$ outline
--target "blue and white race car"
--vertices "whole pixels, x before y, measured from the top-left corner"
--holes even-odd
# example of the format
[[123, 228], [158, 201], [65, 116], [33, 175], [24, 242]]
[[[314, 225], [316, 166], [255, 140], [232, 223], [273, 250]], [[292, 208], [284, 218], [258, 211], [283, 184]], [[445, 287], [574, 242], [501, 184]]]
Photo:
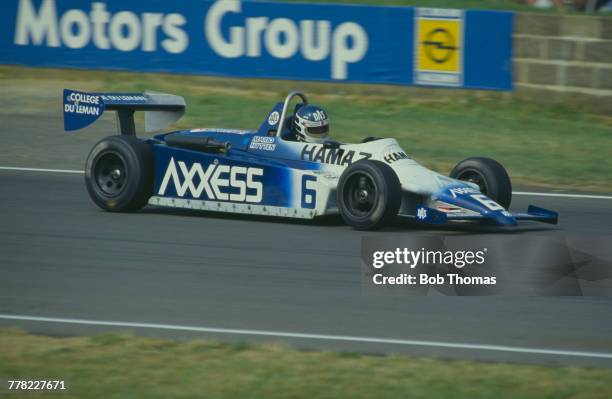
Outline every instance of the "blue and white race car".
[[[136, 138], [134, 111], [145, 111], [145, 131], [159, 131], [179, 119], [186, 109], [183, 97], [154, 92], [136, 93], [85, 93], [64, 89], [64, 130], [78, 130], [96, 121], [105, 110], [116, 110], [120, 134], [104, 138], [93, 147], [86, 162], [85, 173], [86, 186], [93, 201], [105, 211], [134, 211], [147, 205], [294, 218], [309, 218], [339, 213], [348, 225], [363, 230], [382, 228], [398, 216], [412, 218], [415, 222], [441, 224], [458, 221], [476, 221], [513, 226], [521, 219], [557, 224], [557, 213], [530, 205], [526, 213], [509, 213], [512, 193], [510, 178], [501, 164], [489, 158], [469, 158], [459, 163], [448, 177], [421, 166], [403, 150], [395, 139], [369, 137], [356, 144], [348, 144], [326, 139], [315, 143], [296, 140], [292, 131], [296, 113], [308, 104], [306, 96], [299, 92], [291, 92], [284, 101], [276, 104], [256, 131], [210, 128], [201, 128], [163, 133], [148, 139]], [[292, 110], [290, 106], [295, 97], [299, 100]]]

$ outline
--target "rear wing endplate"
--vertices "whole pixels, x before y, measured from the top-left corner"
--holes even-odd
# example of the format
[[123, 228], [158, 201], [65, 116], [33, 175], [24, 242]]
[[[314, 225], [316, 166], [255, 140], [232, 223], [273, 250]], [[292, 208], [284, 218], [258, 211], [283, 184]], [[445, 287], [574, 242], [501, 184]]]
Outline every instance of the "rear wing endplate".
[[145, 131], [149, 133], [163, 129], [175, 122], [184, 114], [186, 105], [184, 98], [179, 96], [156, 92], [147, 91], [143, 93], [87, 93], [65, 89], [63, 95], [64, 130], [69, 131], [79, 130], [93, 123], [107, 110], [117, 112], [118, 129], [121, 135], [136, 135], [134, 115], [136, 111], [145, 111]]

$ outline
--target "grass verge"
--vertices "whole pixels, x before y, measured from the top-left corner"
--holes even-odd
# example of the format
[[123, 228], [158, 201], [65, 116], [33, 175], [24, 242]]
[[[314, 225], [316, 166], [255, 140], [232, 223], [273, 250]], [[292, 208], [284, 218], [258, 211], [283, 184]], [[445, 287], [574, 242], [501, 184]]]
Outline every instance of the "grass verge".
[[[211, 341], [179, 341], [107, 334], [92, 337], [58, 338], [27, 334], [18, 330], [1, 329], [0, 334], [0, 375], [14, 378], [51, 377], [67, 379], [70, 385], [70, 392], [60, 397], [89, 398], [267, 398], [406, 398], [503, 399], [508, 398], [603, 399], [612, 397], [612, 370], [552, 367], [437, 360], [410, 357], [401, 355], [371, 356], [357, 354], [314, 351], [304, 352], [273, 345], [223, 344]], [[48, 394], [27, 394], [27, 398], [48, 397]]]
[[339, 140], [354, 142], [366, 136], [396, 137], [409, 154], [428, 167], [446, 173], [461, 159], [471, 156], [490, 156], [505, 165], [515, 183], [587, 191], [612, 191], [612, 181], [609, 177], [612, 166], [612, 118], [587, 114], [567, 107], [538, 105], [518, 99], [510, 93], [347, 84], [223, 78], [182, 75], [47, 69], [0, 66], [0, 92], [5, 103], [3, 113], [54, 112], [59, 109], [60, 94], [62, 87], [102, 91], [141, 91], [149, 89], [178, 94], [187, 98], [188, 110], [178, 127], [223, 127], [256, 129], [274, 103], [282, 100], [290, 90], [298, 88], [307, 92], [311, 101], [327, 108], [331, 117], [332, 135]]

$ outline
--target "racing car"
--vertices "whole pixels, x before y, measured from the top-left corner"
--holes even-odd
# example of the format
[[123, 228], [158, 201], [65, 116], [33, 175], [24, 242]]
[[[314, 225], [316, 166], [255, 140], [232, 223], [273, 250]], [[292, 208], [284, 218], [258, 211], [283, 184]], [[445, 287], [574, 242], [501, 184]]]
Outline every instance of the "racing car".
[[[69, 131], [80, 129], [94, 122], [106, 111], [116, 111], [120, 135], [108, 136], [95, 144], [88, 156], [85, 168], [85, 183], [91, 199], [102, 209], [115, 212], [134, 211], [149, 205], [210, 211], [309, 219], [324, 215], [339, 214], [348, 225], [360, 230], [380, 229], [399, 217], [407, 217], [418, 223], [441, 224], [456, 222], [486, 222], [504, 226], [515, 226], [518, 220], [530, 220], [556, 224], [558, 217], [556, 212], [533, 206], [523, 213], [509, 213], [512, 194], [511, 181], [504, 167], [493, 159], [480, 157], [466, 159], [458, 163], [448, 176], [427, 169], [407, 154], [393, 138], [368, 137], [355, 144], [341, 143], [333, 140], [311, 143], [290, 139], [293, 118], [298, 110], [309, 104], [306, 95], [298, 91], [289, 93], [283, 102], [276, 103], [256, 130], [199, 128], [158, 133], [182, 117], [186, 105], [183, 97], [156, 92], [132, 93], [87, 93], [67, 89], [63, 91], [64, 129]], [[144, 126], [147, 133], [158, 132], [152, 138], [137, 139], [134, 117], [135, 111], [145, 111]]]

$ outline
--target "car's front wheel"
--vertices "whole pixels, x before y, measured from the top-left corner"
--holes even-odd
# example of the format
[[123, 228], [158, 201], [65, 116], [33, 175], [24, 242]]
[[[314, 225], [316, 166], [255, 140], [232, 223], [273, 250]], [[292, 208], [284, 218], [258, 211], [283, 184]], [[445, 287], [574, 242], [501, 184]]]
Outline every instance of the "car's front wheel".
[[86, 162], [85, 173], [85, 183], [91, 199], [102, 209], [110, 211], [128, 211], [137, 210], [145, 206], [152, 194], [154, 166], [153, 154], [151, 146], [133, 136], [110, 136], [99, 141], [92, 149]]
[[512, 187], [510, 179], [506, 170], [500, 163], [492, 159], [483, 157], [476, 157], [466, 159], [458, 163], [450, 173], [450, 177], [460, 180], [471, 182], [477, 184], [481, 192], [498, 203], [506, 209], [510, 207], [512, 195]]
[[354, 163], [345, 170], [339, 180], [337, 195], [337, 202], [341, 216], [347, 224], [359, 230], [369, 230], [380, 229], [389, 223], [397, 215], [401, 202], [401, 185], [395, 172], [387, 165], [378, 161], [365, 160]]

